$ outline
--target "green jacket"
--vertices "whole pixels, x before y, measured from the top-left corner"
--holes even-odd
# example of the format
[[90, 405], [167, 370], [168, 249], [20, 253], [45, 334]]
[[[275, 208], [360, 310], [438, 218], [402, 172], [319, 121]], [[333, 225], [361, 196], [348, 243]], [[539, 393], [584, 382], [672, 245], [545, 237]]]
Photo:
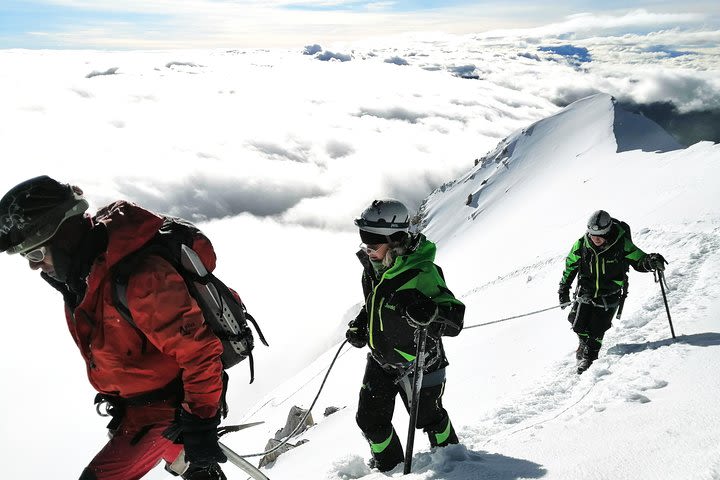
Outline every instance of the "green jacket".
[[414, 360], [416, 352], [415, 329], [409, 325], [402, 315], [408, 305], [417, 302], [418, 294], [423, 294], [438, 304], [439, 319], [430, 326], [426, 350], [429, 354], [430, 363], [427, 367], [428, 372], [448, 365], [440, 336], [456, 336], [462, 328], [465, 306], [457, 299], [447, 287], [440, 267], [434, 264], [436, 245], [419, 234], [412, 238], [407, 254], [396, 258], [393, 265], [377, 277], [366, 253], [361, 251], [357, 254], [364, 266], [362, 283], [366, 300], [364, 308], [353, 323], [359, 328], [368, 330], [368, 344], [375, 359], [383, 365], [406, 365]]
[[586, 234], [576, 241], [566, 259], [566, 266], [560, 283], [561, 287], [569, 289], [574, 279], [578, 275], [578, 286], [580, 295], [590, 295], [594, 300], [605, 297], [608, 304], [620, 298], [622, 290], [627, 284], [627, 273], [630, 266], [641, 272], [650, 271], [642, 264], [646, 254], [631, 241], [628, 224], [615, 220], [606, 244], [601, 247], [596, 247]]

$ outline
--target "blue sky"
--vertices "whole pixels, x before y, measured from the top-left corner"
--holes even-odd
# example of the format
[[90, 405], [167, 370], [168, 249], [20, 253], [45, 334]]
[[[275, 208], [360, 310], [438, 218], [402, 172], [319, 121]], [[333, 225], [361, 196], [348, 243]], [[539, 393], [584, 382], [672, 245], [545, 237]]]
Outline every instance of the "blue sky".
[[167, 20], [170, 16], [159, 14], [154, 15], [137, 13], [130, 11], [119, 11], [111, 12], [89, 8], [81, 8], [64, 5], [57, 5], [40, 2], [17, 0], [3, 0], [0, 4], [0, 36], [5, 40], [14, 38], [20, 40], [30, 32], [58, 32], [68, 25], [83, 25], [88, 26], [111, 22], [125, 22], [141, 24]]
[[[636, 2], [583, 0], [572, 2], [532, 2], [528, 0], [487, 1], [453, 0], [378, 0], [370, 1], [348, 0], [198, 0], [192, 1], [168, 0], [1, 0], [0, 5], [0, 48], [83, 48], [118, 49], [217, 47], [296, 47], [311, 43], [320, 43], [418, 31], [442, 31], [450, 33], [474, 33], [499, 29], [528, 28], [564, 21], [567, 16], [583, 12], [621, 16], [641, 7], [651, 14], [670, 14], [693, 13], [717, 19], [719, 9], [706, 0], [687, 1], [679, 5], [677, 1], [651, 0]], [[671, 20], [665, 27], [675, 26]]]

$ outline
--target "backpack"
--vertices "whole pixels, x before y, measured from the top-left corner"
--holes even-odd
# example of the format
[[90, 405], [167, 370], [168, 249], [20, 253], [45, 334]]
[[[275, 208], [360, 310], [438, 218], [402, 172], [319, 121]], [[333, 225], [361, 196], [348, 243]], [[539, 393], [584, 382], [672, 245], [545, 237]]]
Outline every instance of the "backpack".
[[626, 222], [617, 220], [613, 218], [613, 221], [618, 224], [625, 230], [627, 239], [631, 241], [632, 241], [632, 236], [630, 227]]
[[134, 322], [129, 307], [127, 297], [128, 280], [141, 261], [149, 255], [160, 256], [172, 265], [184, 280], [190, 294], [197, 302], [203, 314], [205, 322], [222, 343], [223, 351], [221, 358], [224, 369], [230, 368], [247, 358], [249, 359], [250, 383], [254, 382], [254, 363], [252, 352], [254, 345], [253, 333], [247, 322], [252, 323], [262, 343], [268, 345], [256, 321], [249, 313], [238, 295], [211, 273], [215, 265], [214, 251], [210, 241], [195, 225], [182, 219], [166, 216], [162, 226], [154, 237], [141, 248], [120, 260], [112, 269], [112, 297], [114, 306], [125, 320], [137, 330], [145, 344], [146, 338]]

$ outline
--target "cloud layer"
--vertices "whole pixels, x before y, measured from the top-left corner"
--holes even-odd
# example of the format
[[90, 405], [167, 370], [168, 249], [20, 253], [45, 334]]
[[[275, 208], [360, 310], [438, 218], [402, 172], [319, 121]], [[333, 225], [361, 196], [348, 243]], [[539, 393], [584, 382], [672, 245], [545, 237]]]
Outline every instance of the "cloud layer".
[[[4, 189], [41, 172], [81, 184], [97, 205], [124, 197], [158, 210], [199, 220], [246, 213], [319, 228], [352, 229], [352, 219], [373, 197], [398, 197], [415, 209], [433, 189], [463, 172], [507, 135], [557, 111], [562, 106], [595, 92], [606, 92], [638, 110], [660, 113], [671, 128], [673, 115], [705, 123], [720, 113], [720, 31], [698, 28], [699, 15], [661, 15], [638, 12], [617, 17], [577, 16], [544, 28], [469, 35], [416, 35], [325, 46], [308, 39], [305, 50], [213, 50], [134, 52], [61, 51], [43, 52], [0, 50], [3, 75], [0, 79], [0, 155], [14, 166], [0, 181]], [[668, 22], [685, 25], [663, 31]]]

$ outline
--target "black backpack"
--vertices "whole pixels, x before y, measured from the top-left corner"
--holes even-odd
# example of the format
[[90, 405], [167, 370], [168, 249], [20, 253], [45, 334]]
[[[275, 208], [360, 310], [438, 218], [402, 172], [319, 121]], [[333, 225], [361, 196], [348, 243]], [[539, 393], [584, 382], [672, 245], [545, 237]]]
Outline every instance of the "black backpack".
[[248, 358], [250, 371], [250, 383], [254, 382], [254, 363], [252, 353], [254, 346], [254, 336], [247, 322], [252, 323], [262, 343], [268, 345], [256, 321], [247, 311], [239, 296], [207, 269], [214, 266], [214, 251], [209, 239], [192, 223], [173, 217], [164, 217], [164, 223], [155, 236], [141, 248], [119, 261], [112, 269], [112, 296], [114, 305], [118, 311], [138, 332], [143, 339], [143, 351], [148, 340], [133, 321], [127, 299], [128, 280], [141, 261], [149, 255], [159, 256], [169, 262], [184, 279], [190, 294], [197, 302], [202, 311], [206, 323], [223, 344], [222, 364], [226, 370]]
[[631, 241], [632, 241], [631, 227], [625, 222], [614, 219], [612, 220], [616, 223], [617, 223], [625, 230], [627, 238]]

